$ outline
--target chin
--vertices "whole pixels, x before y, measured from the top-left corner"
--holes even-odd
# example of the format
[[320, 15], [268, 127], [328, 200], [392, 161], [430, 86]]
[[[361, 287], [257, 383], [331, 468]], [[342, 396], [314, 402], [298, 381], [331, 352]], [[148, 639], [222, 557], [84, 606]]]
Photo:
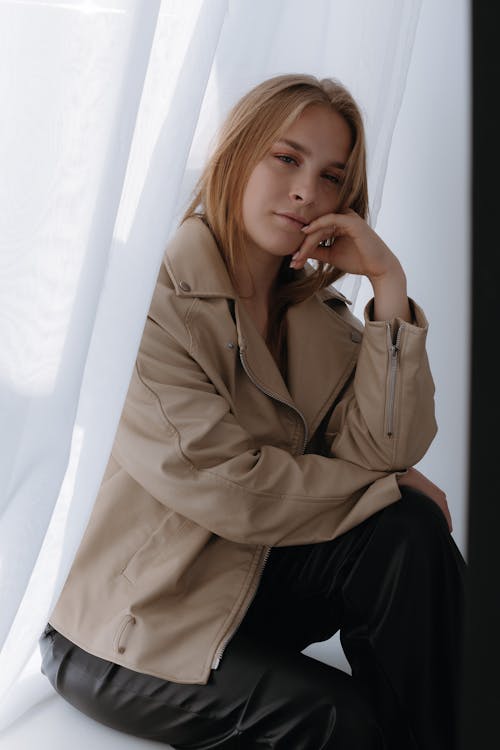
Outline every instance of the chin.
[[271, 254], [278, 257], [284, 257], [288, 255], [292, 255], [300, 246], [303, 238], [294, 236], [289, 232], [285, 232], [275, 226], [272, 226], [273, 222], [271, 216], [271, 225], [268, 229], [268, 216], [256, 219], [251, 222], [252, 227], [259, 227], [261, 231], [246, 232], [248, 238], [252, 246], [263, 252]]
[[280, 245], [275, 245], [267, 249], [267, 252], [277, 257], [281, 257], [282, 258], [291, 255], [296, 251], [297, 247], [290, 246], [290, 244], [280, 243]]
[[303, 239], [302, 237], [298, 238], [288, 233], [280, 232], [276, 234], [274, 244], [275, 252], [281, 255], [292, 254], [299, 248], [302, 243]]

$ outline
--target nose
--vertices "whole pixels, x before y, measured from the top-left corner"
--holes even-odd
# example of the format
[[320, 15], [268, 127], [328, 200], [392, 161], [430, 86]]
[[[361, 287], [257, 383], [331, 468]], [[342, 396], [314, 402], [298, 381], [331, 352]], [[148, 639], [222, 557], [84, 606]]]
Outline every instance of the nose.
[[289, 194], [292, 202], [295, 202], [307, 205], [314, 203], [317, 189], [314, 177], [312, 174], [308, 175], [304, 171], [296, 175], [291, 185]]

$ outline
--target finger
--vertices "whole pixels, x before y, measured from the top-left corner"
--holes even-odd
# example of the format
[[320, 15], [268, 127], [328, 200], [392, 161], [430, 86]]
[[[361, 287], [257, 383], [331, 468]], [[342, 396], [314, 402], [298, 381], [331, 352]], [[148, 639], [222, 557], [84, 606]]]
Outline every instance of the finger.
[[329, 248], [319, 248], [318, 246], [317, 251], [305, 251], [299, 250], [293, 255], [290, 263], [290, 267], [298, 270], [304, 266], [308, 258], [310, 257], [320, 261], [328, 262], [327, 252]]
[[301, 230], [306, 236], [308, 240], [315, 241], [318, 236], [321, 239], [325, 239], [330, 236], [333, 236], [337, 230], [337, 224], [330, 220], [328, 223], [324, 222], [320, 224], [312, 223], [301, 228]]
[[[336, 229], [336, 225], [331, 225], [329, 229], [324, 229], [318, 230], [313, 234], [305, 239], [301, 246], [293, 256], [291, 266], [298, 267], [298, 263], [304, 263], [308, 256], [327, 262], [329, 262], [330, 256], [330, 252], [335, 241], [336, 237], [335, 233]], [[329, 240], [328, 245], [320, 245], [324, 240]]]
[[335, 250], [334, 243], [347, 233], [340, 231], [336, 224], [330, 224], [316, 230], [307, 236], [297, 252], [298, 254], [296, 260], [302, 260], [304, 257], [309, 256], [331, 264], [332, 253]]
[[333, 213], [325, 214], [313, 220], [307, 225], [303, 226], [301, 230], [304, 234], [309, 235], [316, 231], [324, 231], [333, 226], [337, 226], [341, 228], [352, 225], [353, 219], [360, 218], [358, 214], [350, 208], [341, 213]]

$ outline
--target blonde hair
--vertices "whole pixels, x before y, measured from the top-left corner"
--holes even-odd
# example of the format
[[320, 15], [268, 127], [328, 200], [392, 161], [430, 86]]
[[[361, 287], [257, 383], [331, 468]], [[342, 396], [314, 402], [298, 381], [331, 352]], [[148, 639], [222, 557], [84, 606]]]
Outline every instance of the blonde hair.
[[[201, 174], [193, 192], [193, 197], [181, 220], [181, 224], [190, 216], [201, 216], [211, 231], [227, 267], [230, 278], [239, 294], [234, 269], [248, 262], [246, 258], [242, 206], [245, 187], [256, 164], [265, 157], [274, 142], [288, 129], [307, 106], [314, 104], [330, 107], [344, 118], [351, 130], [352, 148], [347, 162], [339, 197], [339, 209], [350, 207], [366, 220], [368, 215], [368, 201], [365, 135], [361, 111], [350, 93], [341, 82], [333, 78], [320, 79], [308, 74], [287, 74], [273, 77], [262, 82], [248, 92], [233, 106], [219, 131], [216, 145]], [[345, 273], [319, 260], [314, 271], [300, 278], [295, 270], [289, 268], [290, 255], [284, 257], [273, 292], [273, 306], [270, 310], [266, 341], [286, 380], [286, 310], [339, 279]]]

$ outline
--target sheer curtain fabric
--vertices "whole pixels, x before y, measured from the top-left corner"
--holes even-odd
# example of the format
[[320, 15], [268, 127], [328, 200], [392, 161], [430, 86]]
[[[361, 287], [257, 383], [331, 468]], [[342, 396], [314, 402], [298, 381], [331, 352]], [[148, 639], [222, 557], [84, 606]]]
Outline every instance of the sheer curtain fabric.
[[[297, 0], [103, 0], [0, 0], [0, 92], [4, 115], [0, 120], [0, 340], [0, 405], [2, 420], [0, 463], [0, 731], [52, 690], [37, 666], [37, 640], [64, 583], [86, 525], [110, 452], [164, 249], [182, 214], [218, 128], [231, 105], [252, 86], [272, 75], [293, 72], [336, 77], [346, 84], [362, 107], [367, 134], [371, 224], [375, 227], [394, 128], [403, 94], [422, 0], [351, 0], [311, 0], [306, 5]], [[347, 276], [338, 286], [355, 304], [360, 278]]]

